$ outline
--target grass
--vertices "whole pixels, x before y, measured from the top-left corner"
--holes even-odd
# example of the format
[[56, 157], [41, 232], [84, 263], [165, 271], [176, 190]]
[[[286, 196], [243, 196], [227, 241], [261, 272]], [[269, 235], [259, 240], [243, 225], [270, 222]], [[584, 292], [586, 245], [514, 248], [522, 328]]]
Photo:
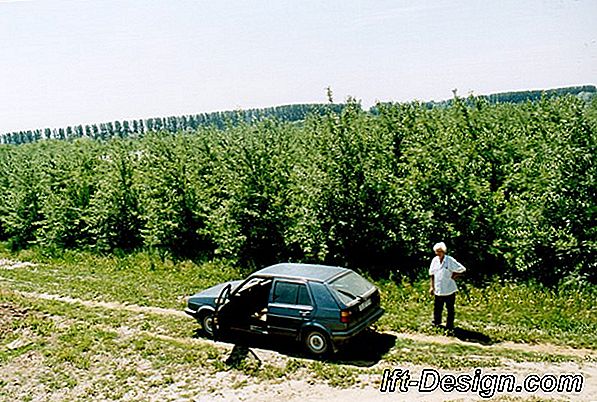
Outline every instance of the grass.
[[12, 282], [12, 286], [21, 290], [51, 293], [89, 300], [115, 301], [168, 308], [180, 308], [184, 304], [183, 297], [220, 282], [238, 278], [241, 273], [223, 262], [215, 261], [198, 265], [190, 261], [174, 262], [168, 259], [162, 260], [157, 256], [145, 253], [130, 254], [122, 257], [104, 256], [83, 252], [65, 251], [58, 257], [46, 256], [40, 250], [25, 250], [15, 254], [9, 253], [6, 248], [0, 248], [0, 257], [35, 262], [41, 265], [29, 269], [1, 270], [1, 277]]
[[[245, 359], [236, 367], [223, 362], [229, 352], [222, 347], [193, 337], [196, 326], [192, 321], [176, 317], [166, 317], [155, 314], [140, 315], [132, 312], [97, 308], [60, 302], [26, 298], [12, 291], [0, 289], [0, 306], [19, 306], [20, 314], [5, 318], [2, 324], [10, 326], [10, 331], [0, 331], [0, 367], [11, 362], [22, 369], [21, 375], [28, 380], [21, 380], [19, 386], [0, 386], [0, 399], [19, 400], [28, 396], [28, 382], [35, 381], [37, 390], [44, 393], [58, 391], [66, 395], [68, 400], [119, 399], [126, 394], [154, 388], [169, 388], [175, 384], [196, 394], [204, 389], [202, 384], [193, 384], [194, 379], [203, 378], [218, 372], [226, 372], [237, 379], [231, 386], [239, 388], [251, 383], [306, 376], [324, 380], [335, 386], [352, 384], [356, 370], [344, 367], [294, 358], [290, 358], [279, 364], [262, 363], [254, 359]], [[25, 346], [10, 350], [2, 346], [19, 337], [28, 341]]]
[[[495, 283], [483, 288], [463, 285], [457, 297], [456, 326], [488, 336], [494, 341], [509, 341], [523, 343], [533, 343], [546, 342], [574, 347], [597, 348], [597, 306], [593, 303], [597, 298], [597, 289], [593, 287], [553, 290], [535, 284], [513, 283]], [[430, 325], [433, 307], [431, 297], [427, 294], [428, 286], [426, 281], [416, 283], [384, 281], [377, 284], [382, 289], [382, 299], [387, 312], [380, 322], [380, 327], [401, 332], [420, 332], [433, 334], [436, 330]]]
[[[198, 264], [188, 261], [175, 262], [145, 253], [130, 254], [123, 257], [99, 256], [91, 253], [66, 251], [59, 257], [49, 257], [37, 250], [26, 250], [14, 255], [5, 248], [0, 248], [0, 257], [37, 262], [37, 267], [0, 271], [0, 280], [9, 281], [10, 287], [19, 290], [50, 293], [90, 300], [112, 301], [170, 308], [183, 308], [185, 296], [218, 283], [243, 277], [242, 272], [224, 261], [215, 261]], [[597, 289], [592, 287], [552, 290], [535, 284], [503, 283], [496, 282], [484, 288], [462, 285], [457, 300], [457, 326], [489, 336], [492, 340], [531, 343], [546, 342], [576, 347], [597, 348], [597, 307], [593, 302], [597, 297]], [[435, 331], [430, 324], [432, 312], [432, 301], [427, 292], [427, 282], [407, 283], [409, 282], [378, 281], [386, 314], [379, 323], [379, 328], [386, 330], [431, 333]]]
[[[219, 382], [194, 383], [194, 379], [225, 371], [233, 380], [226, 382], [240, 388], [255, 382], [273, 382], [295, 378], [323, 381], [333, 386], [344, 387], [358, 384], [360, 374], [380, 374], [382, 367], [360, 368], [340, 363], [315, 361], [289, 357], [273, 363], [247, 359], [234, 366], [224, 363], [228, 351], [213, 343], [193, 339], [198, 324], [189, 318], [96, 307], [24, 297], [15, 291], [25, 291], [56, 294], [77, 298], [179, 309], [183, 307], [183, 296], [225, 280], [241, 278], [241, 272], [223, 261], [203, 263], [164, 261], [143, 253], [118, 258], [113, 256], [104, 257], [82, 252], [68, 252], [59, 258], [46, 256], [34, 250], [13, 254], [0, 247], [0, 258], [37, 262], [36, 266], [0, 270], [0, 323], [0, 367], [10, 365], [20, 366], [21, 387], [13, 387], [5, 378], [0, 385], [0, 399], [26, 399], [27, 384], [35, 380], [44, 392], [62, 392], [71, 400], [142, 398], [143, 392], [173, 390], [194, 395], [206, 389], [219, 389]], [[597, 294], [592, 288], [555, 291], [528, 284], [496, 283], [483, 289], [463, 285], [458, 298], [457, 325], [488, 335], [493, 341], [540, 342], [597, 349], [597, 312], [592, 302]], [[453, 342], [443, 343], [398, 337], [393, 348], [383, 356], [382, 365], [415, 364], [455, 370], [476, 367], [496, 367], [508, 362], [583, 362], [582, 357], [554, 352], [542, 353]], [[425, 283], [378, 281], [387, 313], [378, 324], [379, 329], [414, 333], [437, 334], [429, 324], [432, 305]], [[12, 349], [5, 346], [20, 338], [24, 343]]]
[[[222, 370], [232, 370], [227, 365], [221, 365], [222, 349], [208, 342], [192, 339], [193, 329], [191, 323], [186, 323], [183, 330], [174, 323], [167, 322], [161, 315], [146, 315], [142, 317], [134, 313], [94, 308], [57, 302], [27, 299], [13, 292], [4, 290], [0, 294], [0, 303], [4, 306], [11, 305], [18, 306], [27, 313], [2, 322], [12, 330], [0, 332], [0, 367], [11, 362], [28, 374], [28, 379], [22, 381], [19, 387], [0, 387], [0, 399], [20, 400], [27, 392], [27, 382], [35, 379], [42, 387], [43, 392], [62, 391], [69, 400], [88, 400], [91, 396], [100, 399], [117, 399], [137, 388], [161, 387], [176, 382], [184, 382]], [[11, 350], [3, 346], [18, 338], [27, 340], [27, 345]], [[186, 336], [179, 338], [174, 336], [182, 334]]]

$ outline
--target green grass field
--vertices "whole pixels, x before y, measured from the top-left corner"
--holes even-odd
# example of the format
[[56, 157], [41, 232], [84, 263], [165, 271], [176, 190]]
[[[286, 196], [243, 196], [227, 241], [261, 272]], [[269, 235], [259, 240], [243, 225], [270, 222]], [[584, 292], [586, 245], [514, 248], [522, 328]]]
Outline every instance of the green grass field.
[[[1, 270], [0, 277], [14, 289], [54, 294], [90, 300], [113, 301], [140, 305], [183, 309], [185, 296], [223, 281], [242, 278], [246, 274], [222, 261], [209, 262], [198, 265], [190, 261], [174, 262], [143, 253], [134, 254], [119, 258], [114, 256], [104, 257], [88, 253], [66, 251], [58, 258], [45, 257], [41, 254], [30, 250], [14, 255], [3, 249], [0, 253], [0, 257], [39, 263], [37, 267], [26, 269]], [[597, 348], [597, 289], [590, 286], [553, 290], [538, 285], [497, 282], [483, 288], [468, 285], [465, 279], [457, 300], [457, 325], [469, 330], [480, 332], [494, 340], [532, 343], [546, 342], [574, 347]], [[431, 325], [432, 301], [427, 292], [428, 281], [412, 283], [386, 280], [377, 283], [382, 292], [382, 301], [387, 313], [379, 323], [379, 329], [403, 332], [420, 332], [432, 334], [437, 332]]]
[[[458, 297], [457, 326], [490, 339], [491, 346], [444, 337], [429, 325], [432, 305], [426, 282], [414, 283], [387, 281], [378, 282], [387, 313], [377, 325], [379, 331], [399, 335], [377, 364], [365, 366], [341, 359], [329, 362], [314, 361], [294, 355], [265, 359], [260, 365], [250, 358], [232, 366], [224, 362], [231, 348], [194, 337], [198, 326], [191, 318], [145, 311], [141, 313], [116, 307], [124, 304], [182, 310], [185, 296], [216, 283], [241, 277], [240, 271], [222, 261], [202, 263], [162, 261], [145, 253], [134, 254], [122, 257], [104, 257], [81, 252], [66, 252], [58, 257], [49, 257], [31, 250], [14, 254], [2, 248], [0, 258], [6, 261], [0, 270], [0, 368], [24, 364], [21, 387], [15, 387], [5, 380], [0, 381], [0, 399], [22, 398], [23, 385], [33, 380], [47, 392], [67, 392], [69, 400], [112, 399], [131, 397], [148, 390], [176, 389], [179, 396], [221, 386], [216, 382], [193, 382], [193, 378], [208, 378], [222, 371], [233, 377], [232, 386], [241, 389], [255, 383], [275, 383], [281, 379], [308, 378], [335, 386], [351, 386], [359, 383], [363, 375], [379, 374], [385, 366], [397, 364], [425, 365], [447, 369], [462, 369], [476, 367], [499, 367], [507, 362], [594, 363], [595, 354], [582, 352], [597, 349], [597, 311], [593, 303], [597, 295], [594, 288], [550, 290], [533, 285], [495, 283], [483, 289], [464, 284]], [[62, 296], [89, 301], [115, 302], [115, 309], [26, 296], [26, 292]], [[517, 343], [533, 343], [548, 347], [527, 350], [511, 346]], [[22, 363], [21, 359], [31, 360], [32, 355], [39, 359], [34, 368]], [[6, 260], [32, 262], [30, 266], [11, 266]]]

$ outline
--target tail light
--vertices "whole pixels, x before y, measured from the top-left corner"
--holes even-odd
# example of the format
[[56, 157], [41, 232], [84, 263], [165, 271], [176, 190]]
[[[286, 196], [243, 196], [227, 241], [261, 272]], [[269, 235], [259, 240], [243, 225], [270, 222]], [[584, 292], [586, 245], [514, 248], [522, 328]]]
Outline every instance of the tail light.
[[350, 321], [351, 312], [349, 311], [343, 310], [342, 312], [341, 310], [340, 321], [343, 323], [349, 323]]

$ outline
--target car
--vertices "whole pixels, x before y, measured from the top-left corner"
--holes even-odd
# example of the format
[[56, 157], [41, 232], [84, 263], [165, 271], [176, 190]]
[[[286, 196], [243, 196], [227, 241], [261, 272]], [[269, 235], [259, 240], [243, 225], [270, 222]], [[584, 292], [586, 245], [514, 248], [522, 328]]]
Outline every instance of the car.
[[195, 294], [187, 299], [186, 313], [198, 320], [207, 336], [218, 339], [224, 339], [233, 334], [248, 334], [270, 337], [285, 337], [302, 343], [308, 353], [321, 356], [338, 351], [340, 346], [366, 329], [383, 315], [384, 311], [380, 306], [380, 293], [376, 287], [360, 275], [348, 268], [310, 264], [282, 263], [270, 266], [253, 273], [245, 279], [223, 283]]

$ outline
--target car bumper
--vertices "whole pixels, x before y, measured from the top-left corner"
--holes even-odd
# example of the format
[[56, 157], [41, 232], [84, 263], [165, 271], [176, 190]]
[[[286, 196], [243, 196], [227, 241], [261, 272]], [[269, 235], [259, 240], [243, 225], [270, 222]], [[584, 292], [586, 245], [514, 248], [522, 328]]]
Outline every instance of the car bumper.
[[184, 312], [194, 318], [197, 318], [197, 311], [193, 310], [188, 307], [187, 306], [184, 310]]
[[380, 307], [378, 310], [362, 321], [357, 325], [345, 331], [332, 331], [331, 336], [332, 340], [339, 343], [347, 340], [355, 336], [364, 330], [377, 320], [384, 314], [385, 310]]

